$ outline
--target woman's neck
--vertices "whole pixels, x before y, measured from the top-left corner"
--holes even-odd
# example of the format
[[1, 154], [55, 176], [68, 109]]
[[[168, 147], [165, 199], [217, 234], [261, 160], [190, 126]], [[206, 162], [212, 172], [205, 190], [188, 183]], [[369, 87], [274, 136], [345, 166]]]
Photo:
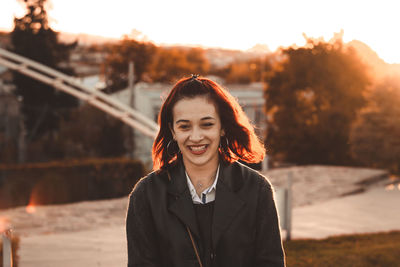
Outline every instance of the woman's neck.
[[200, 167], [194, 166], [188, 165], [190, 166], [185, 166], [186, 171], [191, 181], [195, 188], [198, 195], [199, 195], [207, 188], [211, 186], [214, 182], [219, 163], [217, 160], [216, 162], [206, 167]]

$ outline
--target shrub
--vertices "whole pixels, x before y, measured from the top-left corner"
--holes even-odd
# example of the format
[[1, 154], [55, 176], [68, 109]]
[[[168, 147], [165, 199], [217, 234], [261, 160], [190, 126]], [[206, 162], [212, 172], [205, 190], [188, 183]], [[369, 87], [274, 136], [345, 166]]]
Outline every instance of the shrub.
[[106, 199], [111, 198], [120, 197], [128, 194], [138, 179], [144, 175], [144, 171], [143, 164], [139, 161], [122, 158], [115, 159], [91, 159], [59, 162], [37, 163], [14, 165], [0, 165], [0, 209], [16, 206], [24, 206], [30, 204], [37, 205], [67, 203], [88, 200]]

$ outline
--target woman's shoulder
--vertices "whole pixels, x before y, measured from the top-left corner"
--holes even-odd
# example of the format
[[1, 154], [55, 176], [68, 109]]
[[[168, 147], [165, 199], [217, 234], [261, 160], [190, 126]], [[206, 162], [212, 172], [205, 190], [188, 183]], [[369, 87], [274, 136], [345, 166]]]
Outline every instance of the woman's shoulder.
[[232, 167], [236, 169], [234, 172], [236, 172], [234, 173], [240, 172], [242, 177], [244, 181], [250, 183], [254, 183], [262, 187], [267, 187], [272, 188], [272, 186], [268, 178], [258, 171], [251, 168], [240, 162], [236, 161], [237, 162], [232, 163]]
[[156, 187], [165, 186], [167, 182], [167, 175], [165, 171], [160, 170], [156, 170], [148, 174], [140, 179], [139, 180], [135, 185], [132, 190], [130, 195], [139, 195], [144, 194], [148, 190], [152, 190], [151, 187]]

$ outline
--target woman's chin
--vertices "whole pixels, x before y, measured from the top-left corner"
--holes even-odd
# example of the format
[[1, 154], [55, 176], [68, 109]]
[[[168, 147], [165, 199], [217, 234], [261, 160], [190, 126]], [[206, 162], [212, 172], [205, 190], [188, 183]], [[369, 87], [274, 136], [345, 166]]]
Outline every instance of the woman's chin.
[[185, 165], [189, 164], [194, 166], [201, 167], [207, 167], [215, 161], [218, 162], [218, 153], [217, 153], [213, 156], [208, 153], [208, 149], [204, 150], [200, 154], [199, 151], [191, 151], [186, 154], [187, 155], [183, 154], [183, 157]]

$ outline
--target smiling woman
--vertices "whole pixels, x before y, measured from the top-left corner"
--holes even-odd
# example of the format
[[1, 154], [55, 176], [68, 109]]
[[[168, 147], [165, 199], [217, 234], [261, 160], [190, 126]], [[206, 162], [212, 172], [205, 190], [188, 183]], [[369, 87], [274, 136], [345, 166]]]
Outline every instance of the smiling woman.
[[[195, 178], [191, 173], [196, 172], [201, 172], [201, 170], [216, 170], [218, 165], [218, 149], [221, 137], [225, 136], [224, 131], [221, 127], [221, 123], [214, 104], [208, 100], [205, 96], [199, 96], [189, 99], [183, 99], [177, 102], [173, 109], [173, 116], [174, 120], [171, 129], [174, 141], [176, 141], [181, 152], [184, 165], [189, 176]], [[196, 184], [211, 185], [213, 182], [203, 180], [210, 177], [209, 174], [198, 178], [201, 181], [196, 181]]]
[[128, 250], [128, 266], [221, 266], [285, 266], [279, 226], [273, 195], [273, 190], [268, 180], [257, 172], [237, 162], [238, 159], [255, 164], [263, 159], [265, 151], [248, 119], [238, 103], [226, 90], [211, 80], [193, 75], [191, 77], [180, 80], [172, 89], [161, 108], [159, 116], [160, 131], [153, 145], [153, 158], [155, 171], [139, 181], [131, 193], [126, 222]]

